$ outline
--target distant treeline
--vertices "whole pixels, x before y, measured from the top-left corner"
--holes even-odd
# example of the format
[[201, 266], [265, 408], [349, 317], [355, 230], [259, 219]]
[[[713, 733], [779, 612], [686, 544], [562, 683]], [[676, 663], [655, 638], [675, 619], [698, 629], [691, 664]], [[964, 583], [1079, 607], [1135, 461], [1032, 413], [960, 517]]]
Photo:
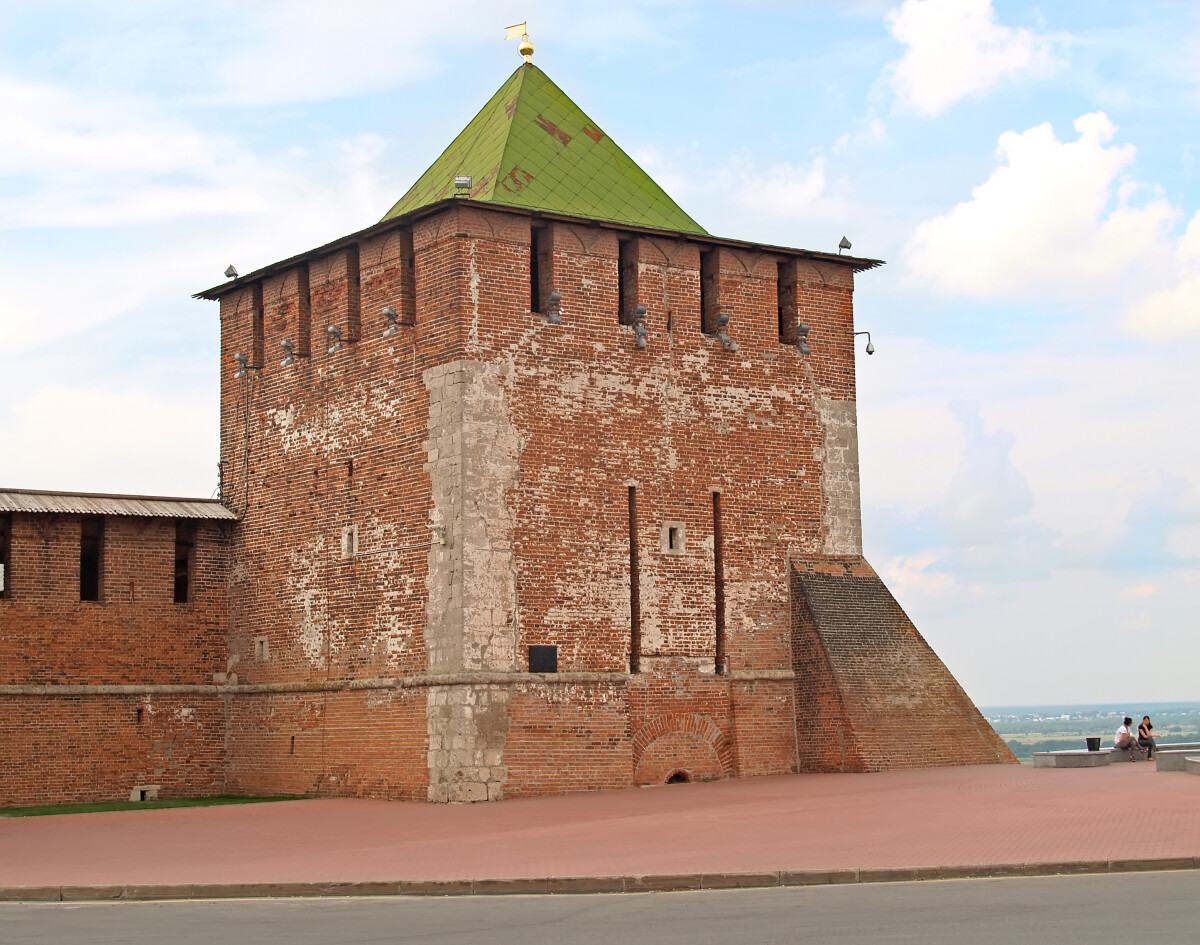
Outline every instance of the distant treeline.
[[[1111, 738], [1120, 722], [1120, 718], [1112, 719], [1088, 719], [992, 722], [994, 730], [1003, 736], [1039, 734], [1048, 736], [1082, 734], [1106, 736]], [[1184, 734], [1195, 734], [1198, 720], [1194, 717], [1165, 716], [1151, 716], [1157, 738], [1169, 737], [1177, 741], [1193, 739], [1180, 737]], [[1135, 723], [1141, 720], [1141, 714], [1136, 714]]]
[[[1086, 748], [1085, 736], [1077, 736], [1070, 738], [1050, 739], [1024, 743], [1017, 739], [1007, 740], [1008, 746], [1018, 758], [1030, 758], [1036, 752], [1069, 750]], [[1158, 743], [1179, 742], [1200, 742], [1200, 731], [1187, 731], [1178, 733], [1159, 734], [1157, 738]], [[1112, 743], [1112, 735], [1102, 735], [1101, 747], [1110, 747]]]

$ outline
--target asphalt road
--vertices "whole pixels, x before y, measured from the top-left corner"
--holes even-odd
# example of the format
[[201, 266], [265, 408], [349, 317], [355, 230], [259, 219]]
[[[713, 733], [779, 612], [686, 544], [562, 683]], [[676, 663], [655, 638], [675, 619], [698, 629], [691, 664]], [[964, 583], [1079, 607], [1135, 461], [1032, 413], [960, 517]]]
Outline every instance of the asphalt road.
[[403, 942], [505, 945], [633, 945], [637, 943], [708, 945], [767, 943], [946, 943], [978, 945], [1087, 942], [1091, 945], [1196, 941], [1200, 936], [1200, 872], [1183, 872], [982, 880], [624, 895], [513, 896], [507, 897], [250, 900], [153, 903], [47, 904], [0, 904], [0, 941], [7, 945], [34, 943], [140, 943], [292, 945], [361, 945]]

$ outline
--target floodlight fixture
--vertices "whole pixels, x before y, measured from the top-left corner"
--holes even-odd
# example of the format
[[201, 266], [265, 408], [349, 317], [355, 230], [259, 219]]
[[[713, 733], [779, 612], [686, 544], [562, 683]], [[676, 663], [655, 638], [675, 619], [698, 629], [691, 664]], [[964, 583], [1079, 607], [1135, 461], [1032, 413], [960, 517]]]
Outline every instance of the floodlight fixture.
[[283, 338], [280, 343], [281, 348], [285, 351], [285, 357], [281, 364], [282, 367], [291, 366], [294, 362], [294, 344], [289, 338]]
[[327, 350], [331, 354], [340, 350], [342, 345], [342, 334], [341, 329], [331, 324], [327, 329], [329, 344]]
[[797, 327], [797, 344], [798, 350], [801, 355], [808, 355], [812, 353], [812, 349], [807, 342], [807, 338], [811, 330], [810, 326], [806, 323], [800, 323]]
[[630, 323], [635, 336], [636, 348], [646, 350], [649, 331], [645, 324], [645, 320], [648, 313], [648, 309], [645, 305], [639, 304], [634, 307], [630, 315]]
[[243, 352], [236, 352], [233, 357], [238, 366], [234, 376], [238, 380], [248, 376], [248, 358]]
[[738, 346], [728, 333], [727, 328], [730, 322], [731, 315], [722, 312], [717, 315], [714, 325], [716, 335], [724, 350], [731, 352], [737, 352]]
[[839, 248], [839, 256], [844, 251], [852, 248], [852, 243], [846, 238], [848, 237], [843, 236], [838, 244]]
[[231, 263], [224, 272], [224, 275], [228, 278], [234, 279], [238, 277], [238, 273], [235, 267]]
[[555, 325], [562, 325], [561, 309], [562, 293], [556, 290], [552, 290], [547, 296], [546, 307], [546, 315], [547, 323]]
[[381, 310], [386, 320], [385, 329], [381, 335], [385, 338], [392, 337], [398, 333], [399, 314], [390, 306], [386, 306]]

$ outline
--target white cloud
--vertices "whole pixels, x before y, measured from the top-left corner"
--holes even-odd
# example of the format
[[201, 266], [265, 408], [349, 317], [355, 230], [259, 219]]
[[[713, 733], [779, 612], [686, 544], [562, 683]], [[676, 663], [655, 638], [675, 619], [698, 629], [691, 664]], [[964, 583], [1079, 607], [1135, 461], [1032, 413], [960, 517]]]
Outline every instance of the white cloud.
[[762, 170], [748, 164], [742, 164], [728, 172], [736, 180], [735, 199], [744, 206], [757, 212], [783, 216], [790, 216], [813, 212], [819, 202], [828, 198], [824, 159], [818, 157], [808, 164], [778, 163]]
[[1132, 330], [1147, 337], [1161, 339], [1200, 330], [1200, 211], [1192, 219], [1176, 248], [1176, 257], [1178, 264], [1178, 282], [1173, 286], [1153, 293], [1131, 307], [1126, 322]]
[[970, 198], [943, 215], [918, 224], [903, 253], [910, 277], [938, 291], [985, 297], [1024, 300], [1109, 298], [1115, 290], [1131, 291], [1124, 279], [1133, 266], [1140, 265], [1138, 286], [1155, 273], [1169, 250], [1168, 234], [1178, 212], [1163, 198], [1154, 196], [1137, 205], [1133, 201], [1145, 189], [1121, 175], [1135, 160], [1136, 148], [1110, 144], [1117, 129], [1103, 112], [1083, 115], [1073, 123], [1079, 135], [1076, 141], [1059, 142], [1049, 124], [1001, 135], [996, 156], [1001, 163]]
[[[1195, 557], [1191, 526], [1200, 519], [1200, 441], [1178, 431], [1200, 428], [1200, 400], [1194, 397], [1194, 368], [1186, 350], [1137, 346], [1099, 354], [1077, 349], [1075, 340], [1063, 339], [1044, 349], [969, 352], [884, 334], [877, 355], [858, 370], [859, 428], [865, 540], [883, 556], [935, 553], [943, 557], [952, 540], [967, 546], [994, 532], [1007, 554], [1020, 554], [1017, 532], [1003, 533], [1001, 524], [1023, 518], [1063, 538], [1057, 558], [1063, 566], [1113, 559], [1137, 543], [1140, 558]], [[966, 399], [977, 400], [982, 427], [959, 406]], [[948, 519], [963, 525], [956, 537], [941, 526]], [[880, 532], [898, 522], [926, 526], [923, 534], [906, 526]], [[972, 487], [995, 494], [972, 498]]]
[[814, 240], [833, 249], [851, 214], [851, 187], [845, 177], [829, 178], [825, 158], [818, 154], [807, 161], [764, 164], [746, 152], [729, 155], [722, 164], [715, 164], [684, 149], [665, 151], [654, 148], [635, 149], [631, 157], [688, 212], [704, 207], [703, 219], [697, 220], [712, 233], [786, 245], [812, 245]]
[[891, 66], [888, 75], [901, 107], [926, 116], [937, 115], [961, 99], [985, 93], [1003, 79], [1022, 74], [1042, 76], [1052, 73], [1060, 64], [1053, 54], [1053, 41], [1026, 29], [1015, 29], [997, 24], [991, 0], [907, 0], [885, 19], [891, 34], [908, 48], [902, 58]]
[[[313, 150], [292, 149], [272, 154], [255, 155], [228, 135], [208, 132], [188, 122], [162, 114], [164, 108], [148, 99], [88, 91], [76, 92], [49, 85], [26, 82], [0, 75], [0, 100], [6, 101], [5, 122], [12, 146], [0, 150], [0, 181], [5, 182], [0, 202], [0, 227], [105, 227], [149, 224], [189, 217], [264, 217], [295, 201], [313, 199], [315, 186], [329, 186], [329, 177], [347, 179], [359, 186], [385, 148], [382, 139], [371, 135], [324, 144]], [[391, 194], [377, 202], [363, 222], [371, 222], [395, 197]], [[326, 176], [329, 164], [337, 165], [337, 174]]]
[[887, 126], [881, 119], [875, 118], [864, 119], [862, 131], [849, 131], [844, 133], [836, 139], [831, 149], [833, 154], [838, 155], [845, 153], [853, 146], [866, 145], [870, 146], [877, 145], [887, 141]]
[[133, 389], [114, 391], [50, 384], [34, 390], [28, 397], [10, 405], [11, 421], [3, 423], [5, 452], [3, 487], [15, 487], [141, 494], [181, 494], [207, 498], [216, 486], [215, 464], [218, 453], [218, 423], [216, 402], [199, 402], [187, 393]]

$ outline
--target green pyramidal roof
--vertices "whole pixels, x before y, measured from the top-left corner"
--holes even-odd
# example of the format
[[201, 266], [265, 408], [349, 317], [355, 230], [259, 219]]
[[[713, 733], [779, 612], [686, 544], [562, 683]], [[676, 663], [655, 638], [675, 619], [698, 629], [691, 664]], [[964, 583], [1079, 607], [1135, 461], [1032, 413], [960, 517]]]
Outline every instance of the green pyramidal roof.
[[707, 232], [689, 216], [539, 69], [528, 63], [522, 64], [434, 163], [384, 217], [385, 221], [453, 196], [455, 175], [470, 175], [474, 182], [469, 194], [473, 200], [659, 229], [693, 233]]

